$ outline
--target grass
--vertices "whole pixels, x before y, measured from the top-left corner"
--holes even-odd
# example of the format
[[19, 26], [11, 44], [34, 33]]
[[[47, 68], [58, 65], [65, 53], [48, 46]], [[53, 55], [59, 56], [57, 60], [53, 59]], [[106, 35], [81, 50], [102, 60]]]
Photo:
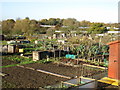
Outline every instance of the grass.
[[0, 68], [13, 67], [14, 66], [26, 64], [35, 63], [35, 61], [32, 61], [32, 58], [28, 58], [19, 56], [17, 55], [13, 55], [15, 56], [3, 56], [2, 59], [5, 60], [9, 60], [17, 62], [17, 64], [13, 64], [4, 66], [0, 66]]
[[30, 61], [28, 62], [23, 62], [19, 64], [15, 64], [3, 66], [0, 66], [0, 68], [4, 68], [16, 66], [21, 65], [27, 64], [36, 63], [35, 61]]
[[2, 41], [0, 44], [1, 45], [7, 45], [7, 41]]
[[0, 68], [4, 68], [11, 67], [15, 66], [28, 64], [35, 63], [49, 63], [55, 61], [53, 59], [49, 60], [45, 59], [37, 61], [26, 61], [25, 63], [25, 61], [18, 64], [7, 65], [5, 66], [0, 66]]
[[25, 62], [32, 61], [32, 58], [28, 58], [22, 57], [18, 55], [13, 55], [15, 56], [3, 56], [2, 59], [5, 59], [17, 62], [17, 63], [21, 63]]
[[32, 61], [32, 58], [27, 58], [16, 55], [13, 56], [9, 56], [7, 57], [5, 56], [1, 58], [4, 59], [5, 59], [17, 62], [19, 64], [13, 64], [4, 66], [0, 66], [0, 68], [4, 68], [11, 67], [15, 66], [28, 64], [35, 63], [47, 63], [59, 61], [54, 59], [55, 58], [50, 58], [47, 60], [48, 59], [44, 59], [36, 61]]
[[50, 58], [47, 60], [48, 59], [44, 59], [37, 61], [35, 62], [37, 63], [47, 63], [59, 61], [54, 59], [55, 58]]

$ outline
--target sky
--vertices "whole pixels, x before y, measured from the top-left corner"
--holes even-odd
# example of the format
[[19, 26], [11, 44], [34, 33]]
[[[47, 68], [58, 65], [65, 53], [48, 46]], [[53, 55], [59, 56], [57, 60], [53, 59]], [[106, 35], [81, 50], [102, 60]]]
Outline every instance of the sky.
[[0, 0], [0, 20], [13, 19], [17, 20], [15, 19], [19, 18], [24, 19], [26, 17], [30, 17], [28, 18], [33, 19], [40, 20], [46, 18], [46, 19], [53, 18], [59, 18], [63, 19], [70, 18], [74, 18], [78, 20], [79, 21], [85, 20], [93, 22], [97, 22], [112, 23], [117, 23], [118, 21], [118, 4], [119, 0]]

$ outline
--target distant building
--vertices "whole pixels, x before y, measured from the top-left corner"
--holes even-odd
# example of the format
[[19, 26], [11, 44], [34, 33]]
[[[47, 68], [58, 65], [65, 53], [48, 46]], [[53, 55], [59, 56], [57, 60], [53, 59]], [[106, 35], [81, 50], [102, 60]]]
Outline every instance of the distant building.
[[115, 34], [120, 33], [120, 31], [109, 31], [106, 33], [117, 33]]
[[104, 36], [104, 34], [96, 34], [96, 36]]
[[39, 25], [42, 27], [56, 27], [53, 25]]
[[78, 27], [81, 29], [86, 29], [91, 27]]
[[[113, 27], [112, 29], [118, 30], [120, 28]], [[107, 27], [105, 28], [110, 29], [112, 27]]]
[[87, 31], [81, 31], [79, 32], [86, 33], [87, 33]]
[[112, 27], [107, 27], [105, 28], [110, 29]]
[[59, 33], [63, 31], [54, 31]]

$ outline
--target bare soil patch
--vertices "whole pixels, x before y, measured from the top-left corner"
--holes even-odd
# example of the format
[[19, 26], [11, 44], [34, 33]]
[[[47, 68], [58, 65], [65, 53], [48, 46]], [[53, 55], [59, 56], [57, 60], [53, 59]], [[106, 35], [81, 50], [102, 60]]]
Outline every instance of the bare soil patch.
[[[8, 75], [4, 77], [3, 76], [3, 80], [8, 82], [14, 85], [15, 85], [16, 88], [37, 88], [46, 86], [51, 85], [53, 85], [62, 81], [66, 81], [67, 79], [54, 76], [46, 74], [39, 72], [38, 72], [35, 70], [31, 70], [26, 68], [22, 68], [17, 66], [13, 66], [15, 67], [2, 68], [2, 72]], [[27, 64], [23, 66], [28, 67], [30, 67], [35, 69], [39, 69], [47, 71], [54, 73], [63, 75], [71, 77], [73, 77], [73, 78], [77, 76], [86, 75], [91, 74], [92, 75], [96, 74], [101, 73], [100, 69], [91, 69], [84, 67], [76, 67], [68, 66], [60, 64], [50, 63], [42, 64], [44, 63], [35, 63], [31, 64]], [[15, 62], [8, 60], [3, 60], [3, 66], [6, 65], [16, 64]], [[83, 71], [85, 72], [82, 72]]]

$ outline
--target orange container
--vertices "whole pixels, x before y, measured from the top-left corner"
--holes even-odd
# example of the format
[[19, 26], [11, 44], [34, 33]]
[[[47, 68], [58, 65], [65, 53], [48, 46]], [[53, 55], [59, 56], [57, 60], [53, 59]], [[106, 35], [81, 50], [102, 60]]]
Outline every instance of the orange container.
[[120, 80], [120, 40], [116, 40], [118, 41], [114, 41], [107, 44], [110, 46], [109, 53], [109, 60], [108, 73], [108, 77], [111, 78], [115, 79]]

